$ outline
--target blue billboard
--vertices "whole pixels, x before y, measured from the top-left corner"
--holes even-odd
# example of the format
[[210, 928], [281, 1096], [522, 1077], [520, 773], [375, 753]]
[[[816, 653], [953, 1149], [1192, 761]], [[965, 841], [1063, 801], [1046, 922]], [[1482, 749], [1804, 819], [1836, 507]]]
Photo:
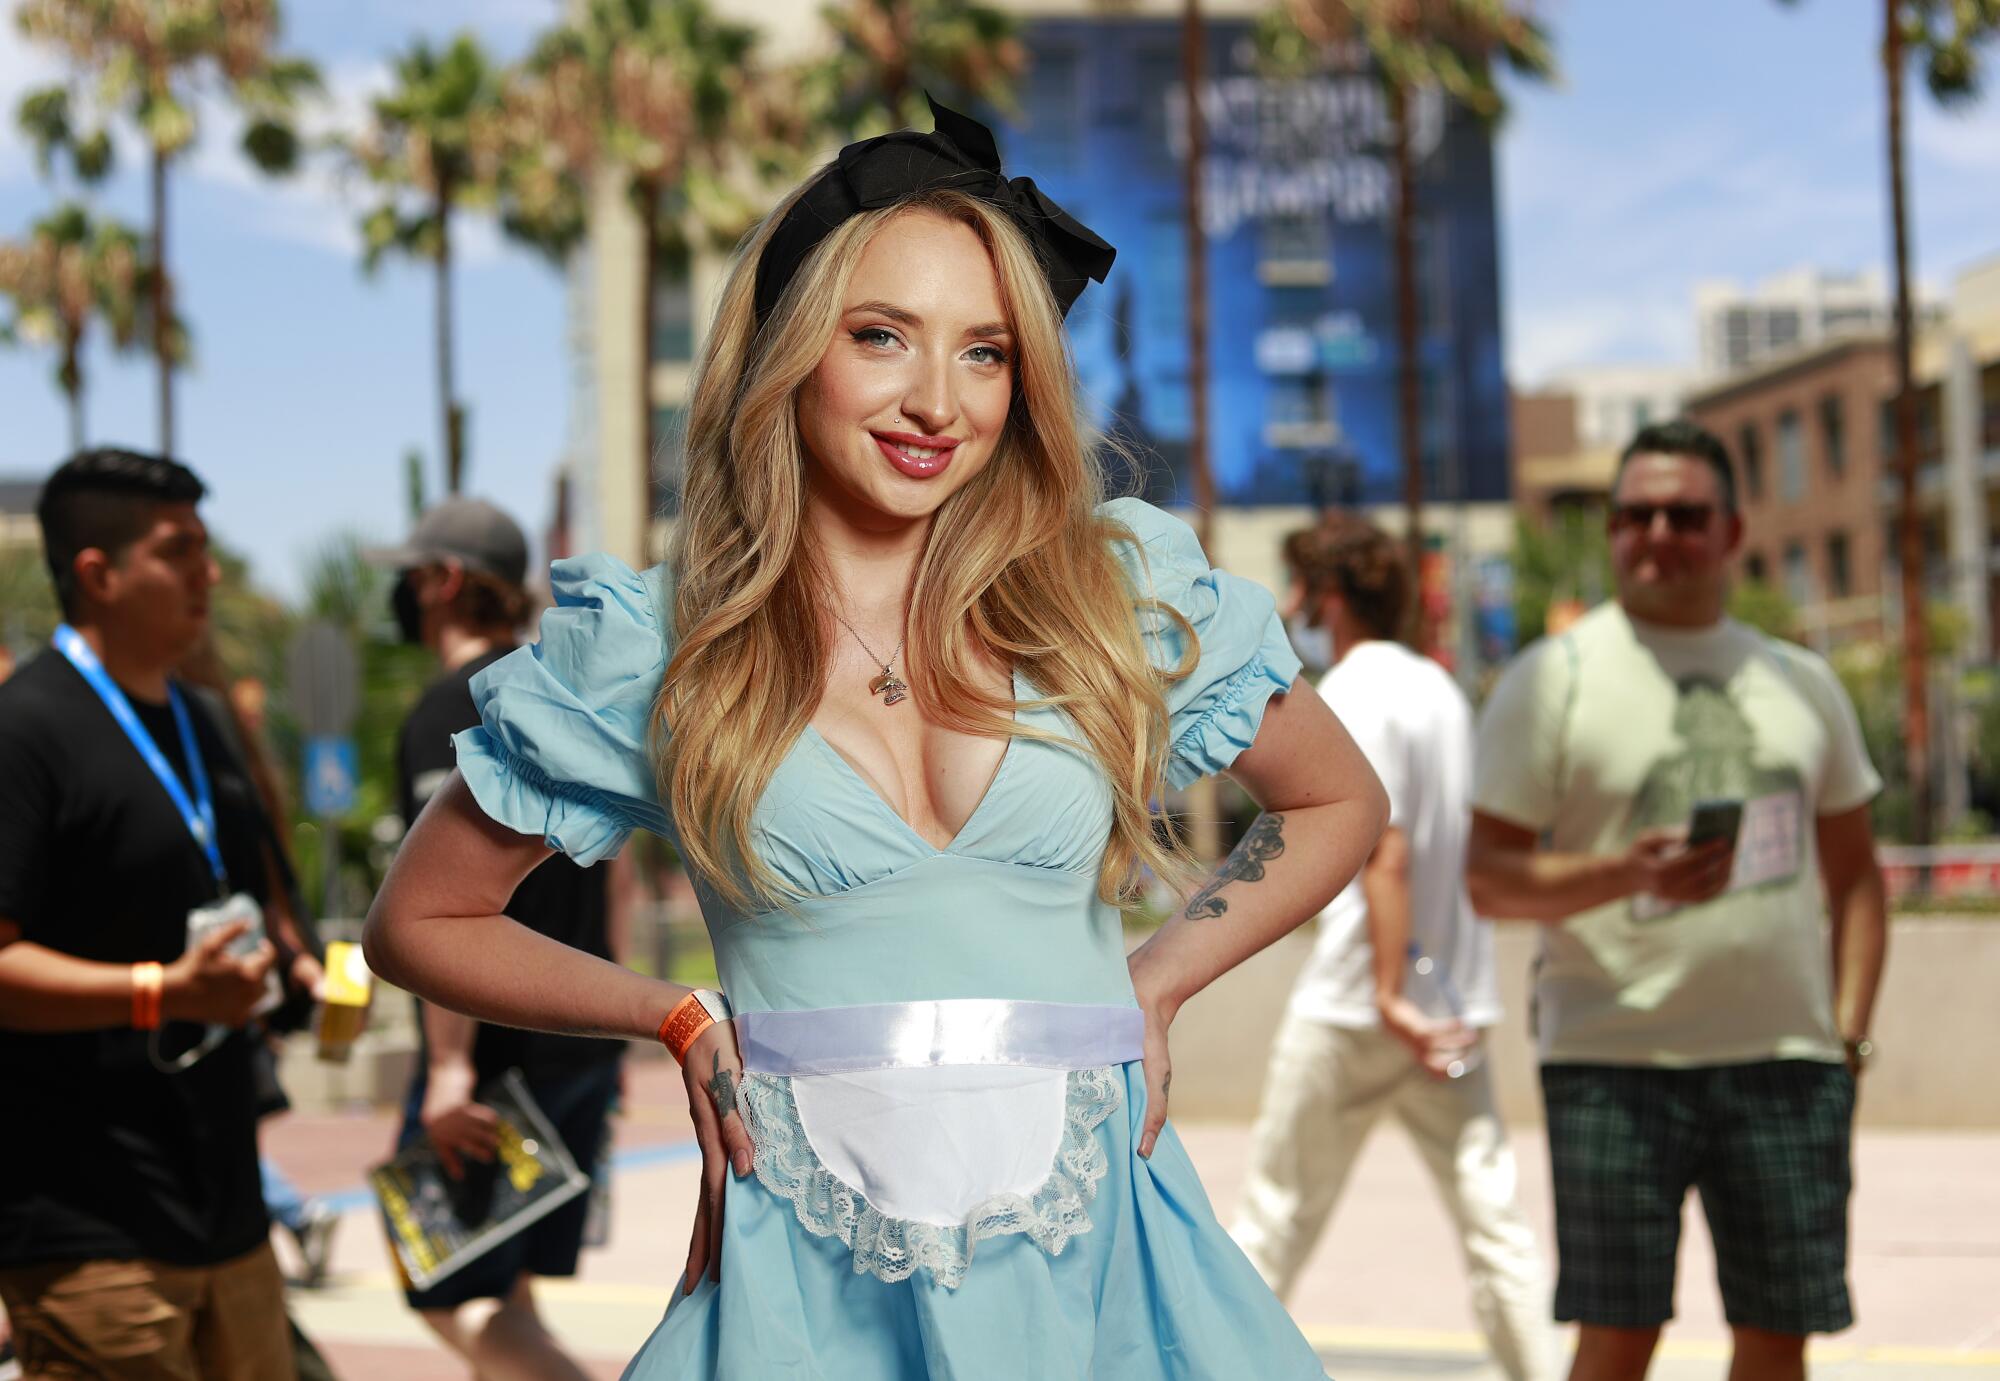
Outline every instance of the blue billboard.
[[[1205, 82], [1198, 101], [1207, 145], [1202, 174], [1208, 242], [1210, 458], [1220, 500], [1237, 505], [1393, 502], [1402, 495], [1397, 409], [1391, 177], [1386, 107], [1378, 83], [1361, 65], [1293, 79], [1262, 74], [1249, 23], [1210, 23]], [[1069, 323], [1091, 420], [1147, 458], [1146, 494], [1162, 502], [1192, 501], [1185, 465], [1191, 423], [1185, 287], [1185, 102], [1178, 21], [1135, 18], [1046, 18], [1023, 27], [1033, 61], [1020, 89], [1019, 114], [1002, 124], [1001, 142], [1009, 170], [1027, 174], [1119, 250], [1109, 282], [1086, 291]], [[1433, 91], [1413, 101], [1426, 483], [1433, 500], [1508, 498], [1508, 404], [1502, 367], [1492, 151], [1487, 128]]]

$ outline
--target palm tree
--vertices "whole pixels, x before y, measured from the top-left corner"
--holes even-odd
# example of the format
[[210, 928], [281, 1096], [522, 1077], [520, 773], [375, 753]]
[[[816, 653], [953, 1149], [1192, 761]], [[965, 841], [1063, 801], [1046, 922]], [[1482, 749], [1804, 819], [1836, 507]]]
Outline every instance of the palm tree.
[[592, 176], [606, 170], [621, 179], [639, 226], [638, 420], [641, 514], [653, 512], [655, 429], [651, 384], [659, 270], [686, 271], [691, 225], [724, 244], [743, 234], [754, 217], [748, 200], [732, 190], [727, 174], [732, 157], [756, 141], [771, 98], [754, 69], [757, 30], [721, 19], [706, 0], [586, 0], [574, 22], [545, 35], [510, 89], [510, 229], [555, 255], [565, 251], [582, 229], [582, 208]]
[[1915, 494], [1919, 456], [1917, 389], [1913, 381], [1913, 338], [1903, 104], [1904, 70], [1910, 54], [1924, 62], [1927, 83], [1935, 98], [1948, 104], [1972, 98], [1978, 93], [1980, 70], [1977, 42], [2000, 31], [2000, 4], [1992, 0], [1884, 0], [1882, 57], [1886, 89], [1885, 116], [1894, 281], [1899, 566], [1901, 574], [1905, 733], [1914, 844], [1929, 844], [1933, 831], [1931, 749], [1928, 680], [1928, 630], [1924, 607], [1924, 559], [1922, 525]]
[[846, 139], [916, 124], [923, 117], [925, 92], [956, 108], [983, 102], [1011, 108], [1013, 83], [1027, 67], [1027, 50], [1016, 35], [1016, 19], [999, 9], [970, 0], [835, 0], [820, 11], [835, 41], [832, 53], [801, 70], [798, 76], [802, 104], [814, 126]]
[[67, 401], [71, 451], [81, 450], [85, 443], [85, 383], [81, 353], [94, 323], [102, 322], [118, 349], [133, 345], [141, 325], [139, 233], [115, 221], [94, 216], [81, 204], [67, 202], [34, 224], [26, 242], [0, 244], [0, 296], [11, 300], [12, 318], [0, 324], [0, 339], [53, 344], [58, 356], [56, 380]]
[[462, 33], [441, 53], [421, 38], [395, 60], [395, 89], [373, 100], [370, 127], [349, 148], [350, 155], [385, 198], [363, 216], [364, 268], [372, 273], [391, 250], [432, 263], [435, 276], [435, 341], [443, 464], [447, 494], [461, 493], [465, 469], [465, 412], [455, 393], [452, 323], [452, 221], [461, 210], [492, 205], [503, 155], [501, 77], [472, 35]]
[[[1210, 546], [1216, 494], [1208, 449], [1207, 248], [1202, 178], [1206, 157], [1206, 126], [1202, 112], [1206, 35], [1199, 0], [1183, 0], [1181, 36], [1184, 137], [1186, 147], [1183, 200], [1186, 271], [1186, 325], [1189, 356], [1190, 416], [1187, 469], [1192, 483], [1197, 537], [1204, 549]], [[1214, 839], [1201, 833], [1196, 848], [1203, 859], [1215, 856]]]
[[1287, 0], [1271, 45], [1282, 59], [1297, 61], [1334, 45], [1359, 43], [1372, 60], [1386, 100], [1390, 127], [1392, 180], [1396, 189], [1392, 247], [1397, 308], [1399, 432], [1411, 572], [1420, 572], [1424, 543], [1422, 516], [1424, 493], [1419, 309], [1416, 260], [1417, 180], [1411, 145], [1411, 97], [1426, 87], [1440, 88], [1483, 120], [1496, 121], [1505, 114], [1505, 99], [1494, 79], [1496, 64], [1530, 78], [1551, 78], [1555, 67], [1546, 35], [1522, 0]]
[[1929, 638], [1924, 603], [1924, 540], [1915, 494], [1920, 450], [1917, 392], [1913, 382], [1913, 316], [1909, 282], [1911, 253], [1908, 226], [1908, 181], [1905, 167], [1904, 86], [1907, 66], [1913, 58], [1923, 64], [1927, 87], [1939, 102], [1949, 106], [1977, 98], [1982, 74], [1979, 45], [2000, 32], [2000, 0], [1882, 0], [1882, 58], [1885, 87], [1885, 138], [1894, 286], [1896, 470], [1898, 489], [1897, 544], [1901, 591], [1905, 750], [1912, 810], [1911, 843], [1928, 844], [1933, 834], [1930, 714], [1928, 684]]
[[[311, 63], [275, 53], [281, 20], [277, 0], [22, 0], [15, 18], [23, 35], [61, 49], [72, 65], [79, 90], [57, 86], [31, 92], [21, 104], [20, 119], [46, 165], [54, 145], [69, 144], [81, 174], [103, 173], [111, 153], [100, 119], [83, 135], [82, 107], [93, 104], [103, 112], [120, 112], [136, 126], [149, 150], [148, 317], [158, 370], [159, 448], [174, 453], [173, 373], [188, 351], [173, 299], [167, 244], [168, 179], [171, 163], [197, 139], [197, 97], [217, 89], [246, 114], [243, 150], [262, 171], [288, 173], [296, 164], [298, 141], [290, 119], [300, 98], [320, 85]], [[92, 92], [87, 100], [79, 93], [86, 82]]]

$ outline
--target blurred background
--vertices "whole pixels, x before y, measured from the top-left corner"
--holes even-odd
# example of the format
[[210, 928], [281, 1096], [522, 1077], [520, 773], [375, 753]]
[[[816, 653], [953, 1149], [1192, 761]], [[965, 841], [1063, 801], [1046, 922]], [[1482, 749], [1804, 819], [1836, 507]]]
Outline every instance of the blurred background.
[[[396, 639], [385, 576], [360, 560], [447, 492], [488, 497], [522, 520], [543, 559], [596, 549], [656, 561], [671, 530], [688, 375], [732, 245], [783, 190], [851, 138], [927, 119], [924, 91], [993, 122], [1006, 160], [1119, 248], [1116, 267], [1069, 318], [1090, 424], [1139, 460], [1114, 482], [1189, 513], [1217, 564], [1280, 587], [1280, 538], [1330, 507], [1357, 508], [1412, 539], [1422, 571], [1422, 644], [1477, 697], [1509, 656], [1610, 593], [1602, 510], [1619, 448], [1641, 424], [1687, 413], [1730, 443], [1750, 529], [1733, 598], [1738, 617], [1828, 654], [1847, 684], [1888, 787], [1874, 810], [1901, 916], [1880, 1038], [1891, 1073], [1866, 1115], [1881, 1125], [2000, 1135], [2000, 1100], [1962, 1061], [1991, 1048], [1990, 995], [2000, 980], [2000, 699], [1993, 614], [2000, 493], [2000, 106], [1978, 91], [2000, 49], [2000, 8], [1906, 0], [1448, 3], [1442, 0], [426, 0], [7, 0], [0, 55], [0, 672], [42, 647], [56, 619], [32, 511], [43, 476], [82, 443], [171, 451], [202, 474], [227, 576], [216, 606], [218, 648], [237, 700], [283, 765], [304, 889], [333, 930], [363, 914], [405, 825], [394, 815], [394, 735], [431, 666]], [[400, 1089], [411, 1040], [402, 1003], [378, 1003], [366, 1054], [347, 1067], [287, 1066], [293, 1101], [376, 1155], [367, 1109]], [[664, 841], [639, 840], [621, 881], [640, 901], [632, 963], [685, 979], [712, 975], [691, 896]], [[312, 705], [300, 635], [329, 627], [354, 664], [352, 706]], [[1275, 1009], [1298, 954], [1275, 950], [1198, 1011]], [[1187, 1072], [1186, 1116], [1231, 1127], [1255, 1102], [1218, 1067]], [[2000, 1321], [1975, 1314], [1898, 1342], [1969, 1356], [2000, 1346]], [[1349, 1306], [1331, 1286], [1305, 1299], [1326, 1328], [1404, 1328], [1398, 1304]], [[677, 1088], [662, 1082], [664, 1110], [627, 1128], [628, 1153], [675, 1144]], [[1518, 1124], [1535, 1118], [1531, 1059], [1517, 1030], [1507, 1093]], [[1220, 1023], [1188, 1046], [1262, 1053], [1269, 1031]], [[1956, 1255], [1995, 1275], [2000, 1229], [1992, 1213]], [[359, 1323], [349, 1362], [380, 1345], [394, 1375], [431, 1374]], [[1511, 1012], [1525, 1011], [1526, 939], [1505, 939]], [[358, 1172], [315, 1163], [299, 1150], [308, 1187], [339, 1193]], [[627, 1250], [665, 1279], [678, 1229]], [[1230, 1149], [1217, 1132], [1218, 1204], [1228, 1205]]]

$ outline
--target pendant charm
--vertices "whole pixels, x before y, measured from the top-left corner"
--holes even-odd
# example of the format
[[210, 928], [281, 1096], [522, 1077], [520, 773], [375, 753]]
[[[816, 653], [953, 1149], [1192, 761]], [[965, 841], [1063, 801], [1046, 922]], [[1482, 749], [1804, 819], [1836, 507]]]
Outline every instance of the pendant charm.
[[870, 682], [871, 695], [884, 694], [884, 705], [895, 705], [907, 697], [908, 686], [890, 669], [885, 667], [883, 674]]

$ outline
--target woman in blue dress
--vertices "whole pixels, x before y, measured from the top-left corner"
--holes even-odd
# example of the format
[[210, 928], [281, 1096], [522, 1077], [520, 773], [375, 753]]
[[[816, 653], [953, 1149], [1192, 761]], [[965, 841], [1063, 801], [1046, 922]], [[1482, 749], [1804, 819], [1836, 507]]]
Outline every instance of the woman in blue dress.
[[[1210, 568], [1186, 525], [1132, 498], [1107, 501], [1080, 429], [1061, 320], [1089, 279], [1104, 280], [1113, 251], [1023, 179], [1006, 179], [984, 126], [936, 106], [937, 129], [857, 143], [785, 201], [746, 243], [704, 348], [687, 425], [684, 492], [671, 560], [641, 574], [603, 555], [557, 563], [540, 639], [474, 681], [483, 725], [458, 737], [459, 772], [415, 824], [369, 917], [368, 957], [388, 979], [484, 1021], [665, 1042], [681, 1059], [704, 1170], [683, 1284], [626, 1375], [635, 1378], [1119, 1381], [1322, 1378], [1314, 1352], [1221, 1228], [1167, 1119], [1170, 1022], [1186, 998], [1314, 913], [1355, 874], [1386, 820], [1380, 785], [1319, 696], [1286, 694], [1299, 669], [1265, 590]], [[563, 948], [500, 915], [517, 881], [554, 849], [587, 864], [615, 852], [635, 827], [674, 839], [696, 883], [725, 994], [693, 993]], [[1263, 807], [1240, 846], [1206, 879], [1157, 823], [1164, 793], [1227, 770]], [[1188, 903], [1128, 956], [1121, 920], [1149, 875], [1177, 883]]]

